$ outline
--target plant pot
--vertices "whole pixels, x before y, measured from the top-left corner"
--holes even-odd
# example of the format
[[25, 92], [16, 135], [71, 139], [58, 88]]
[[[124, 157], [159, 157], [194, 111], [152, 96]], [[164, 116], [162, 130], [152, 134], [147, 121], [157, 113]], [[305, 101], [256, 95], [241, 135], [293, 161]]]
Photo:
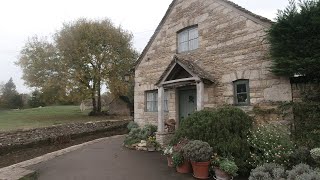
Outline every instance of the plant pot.
[[221, 168], [216, 167], [214, 168], [215, 172], [216, 180], [231, 180], [232, 178], [230, 175], [220, 169]]
[[168, 167], [174, 167], [173, 162], [171, 154], [170, 156], [167, 156]]
[[183, 164], [179, 166], [176, 167], [177, 172], [185, 174], [188, 173], [192, 173], [192, 168], [189, 160], [185, 160]]
[[192, 163], [193, 172], [193, 176], [198, 179], [208, 179], [209, 177], [209, 169], [210, 161], [206, 162], [193, 162], [192, 160], [191, 165]]

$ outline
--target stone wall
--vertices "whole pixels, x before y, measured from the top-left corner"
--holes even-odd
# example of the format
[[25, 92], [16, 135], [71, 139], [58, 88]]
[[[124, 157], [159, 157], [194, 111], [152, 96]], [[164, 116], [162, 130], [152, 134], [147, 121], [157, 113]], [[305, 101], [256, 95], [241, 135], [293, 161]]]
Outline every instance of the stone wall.
[[127, 124], [128, 124], [129, 120], [125, 120], [123, 121], [104, 121], [81, 123], [74, 123], [61, 125], [57, 125], [43, 128], [39, 128], [27, 130], [21, 130], [6, 132], [0, 132], [0, 152], [7, 151], [11, 149], [24, 147], [34, 145], [38, 143], [45, 142], [53, 142], [57, 141], [57, 143], [64, 143], [64, 141], [68, 141], [72, 138], [94, 133], [98, 132], [102, 132], [116, 130], [120, 130], [126, 128]]
[[[135, 121], [141, 124], [148, 122], [156, 122], [157, 113], [147, 113], [144, 111], [145, 91], [158, 89], [154, 85], [177, 53], [177, 32], [186, 27], [194, 25], [198, 25], [199, 37], [199, 48], [190, 52], [182, 53], [178, 54], [181, 58], [193, 61], [203, 69], [212, 75], [216, 82], [212, 85], [206, 85], [204, 92], [204, 106], [208, 108], [216, 107], [225, 104], [234, 104], [234, 98], [233, 81], [241, 79], [249, 79], [250, 95], [251, 106], [259, 104], [277, 101], [292, 101], [291, 87], [289, 79], [275, 76], [269, 70], [271, 63], [268, 52], [269, 47], [266, 37], [266, 31], [271, 24], [249, 15], [224, 1], [218, 0], [177, 0], [173, 8], [167, 17], [160, 31], [157, 35], [135, 72]], [[175, 117], [176, 106], [172, 105], [169, 110], [169, 117]], [[170, 101], [176, 101], [173, 97]]]

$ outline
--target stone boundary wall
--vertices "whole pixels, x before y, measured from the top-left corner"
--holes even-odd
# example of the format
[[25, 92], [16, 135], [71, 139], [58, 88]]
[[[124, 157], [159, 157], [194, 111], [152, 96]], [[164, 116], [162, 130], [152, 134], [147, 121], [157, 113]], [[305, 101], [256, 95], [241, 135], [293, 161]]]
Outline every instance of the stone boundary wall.
[[43, 143], [47, 143], [51, 144], [58, 143], [56, 144], [68, 143], [71, 139], [79, 137], [86, 135], [117, 130], [121, 131], [126, 129], [127, 125], [131, 120], [113, 121], [108, 121], [86, 122], [57, 125], [48, 127], [31, 129], [29, 130], [19, 130], [7, 132], [0, 132], [0, 154], [4, 152], [8, 152], [15, 149], [20, 148], [32, 146]]

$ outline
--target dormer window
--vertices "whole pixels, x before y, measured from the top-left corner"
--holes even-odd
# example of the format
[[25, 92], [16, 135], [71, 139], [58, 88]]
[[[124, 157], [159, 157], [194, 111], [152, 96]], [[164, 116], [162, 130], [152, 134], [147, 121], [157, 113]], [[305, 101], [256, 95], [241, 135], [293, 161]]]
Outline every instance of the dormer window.
[[198, 38], [198, 28], [197, 26], [194, 26], [187, 28], [179, 32], [178, 33], [178, 53], [180, 53], [190, 51], [197, 49], [199, 45]]

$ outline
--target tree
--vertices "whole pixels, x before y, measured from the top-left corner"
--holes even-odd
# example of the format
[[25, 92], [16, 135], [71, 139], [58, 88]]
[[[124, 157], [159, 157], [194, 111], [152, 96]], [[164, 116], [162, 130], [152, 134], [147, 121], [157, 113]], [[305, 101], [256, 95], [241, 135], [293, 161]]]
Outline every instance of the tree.
[[93, 113], [101, 112], [101, 88], [105, 83], [113, 94], [122, 94], [128, 91], [127, 83], [124, 82], [123, 77], [132, 67], [137, 57], [137, 53], [132, 46], [132, 35], [120, 27], [115, 27], [108, 19], [95, 21], [84, 19], [80, 19], [74, 22], [64, 24], [61, 30], [57, 32], [53, 38], [52, 44], [45, 40], [39, 40], [39, 38], [33, 38], [32, 41], [28, 42], [21, 52], [21, 56], [18, 64], [22, 67], [24, 75], [23, 78], [31, 87], [39, 87], [42, 91], [45, 89], [50, 90], [54, 86], [58, 86], [57, 89], [60, 92], [59, 97], [68, 96], [73, 96], [76, 94], [81, 98], [89, 97], [92, 99]]
[[42, 99], [43, 99], [42, 96], [41, 92], [38, 90], [34, 90], [32, 93], [31, 97], [28, 101], [28, 105], [33, 108], [43, 106], [45, 106], [45, 104]]
[[2, 107], [12, 109], [18, 108], [22, 108], [23, 107], [23, 103], [22, 96], [16, 91], [16, 87], [11, 77], [8, 82], [2, 87], [2, 96], [1, 100], [2, 104], [1, 103]]
[[272, 72], [278, 75], [287, 76], [291, 77], [295, 75], [299, 75], [314, 79], [320, 79], [320, 12], [320, 0], [309, 0], [299, 1], [298, 5], [294, 0], [291, 0], [288, 7], [284, 10], [279, 12], [275, 23], [273, 24], [268, 32], [271, 48], [271, 56], [273, 61], [273, 65], [271, 68]]

